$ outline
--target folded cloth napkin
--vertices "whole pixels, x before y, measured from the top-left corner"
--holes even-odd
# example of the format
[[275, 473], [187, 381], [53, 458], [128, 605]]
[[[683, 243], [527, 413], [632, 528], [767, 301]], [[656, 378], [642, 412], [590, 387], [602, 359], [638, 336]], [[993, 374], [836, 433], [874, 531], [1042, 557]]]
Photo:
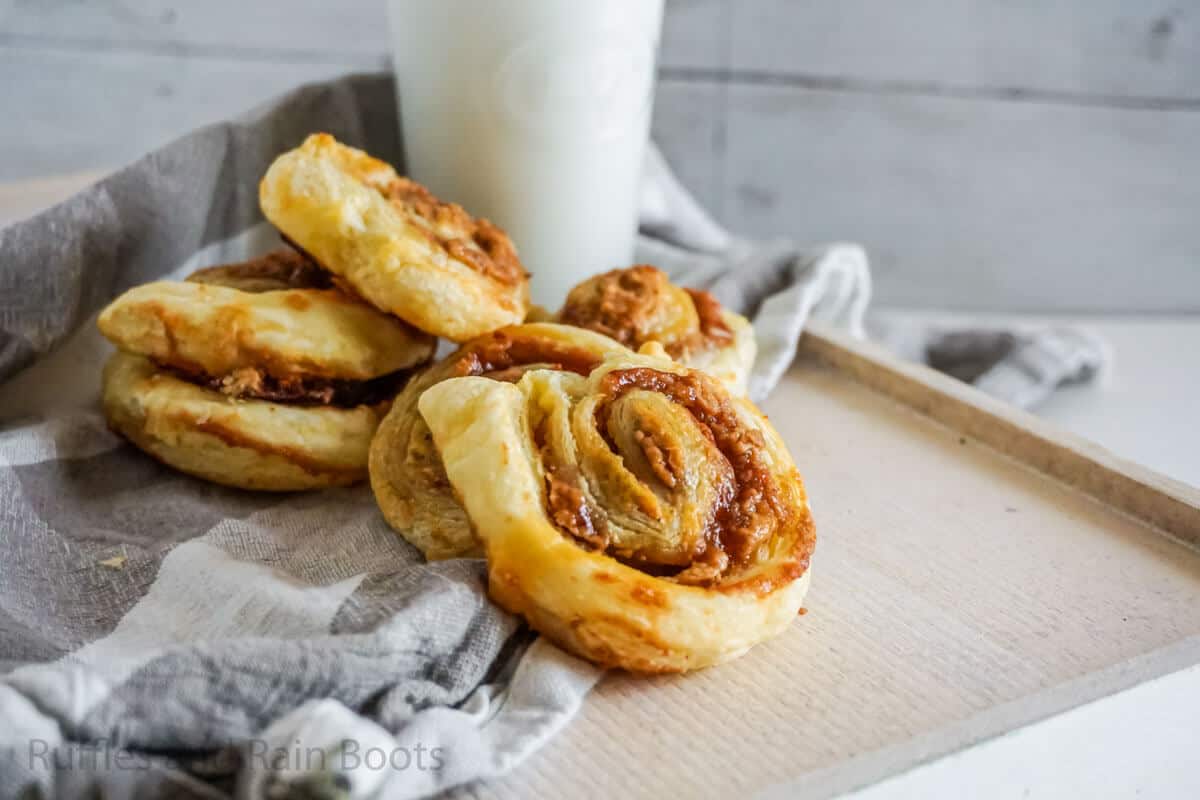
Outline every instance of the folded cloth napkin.
[[[226, 490], [165, 469], [110, 434], [97, 410], [100, 368], [110, 349], [94, 330], [94, 315], [112, 296], [136, 284], [255, 254], [279, 244], [257, 210], [257, 181], [274, 156], [320, 129], [400, 165], [393, 83], [387, 75], [365, 75], [302, 88], [236, 121], [204, 128], [157, 151], [40, 216], [0, 232], [0, 549], [0, 796], [63, 795], [166, 797], [418, 797], [511, 770], [570, 720], [601, 672], [535, 637], [486, 599], [482, 561], [456, 560], [430, 564], [385, 525], [366, 487], [286, 496]], [[865, 255], [852, 244], [801, 251], [785, 242], [756, 243], [732, 237], [715, 225], [683, 190], [655, 152], [647, 174], [639, 259], [661, 265], [683, 282], [704, 285], [755, 320], [761, 353], [751, 384], [754, 397], [764, 397], [790, 362], [805, 320], [819, 316], [860, 333], [871, 290]]]
[[881, 341], [902, 358], [920, 361], [968, 383], [990, 395], [1021, 408], [1035, 408], [1061, 386], [1090, 382], [1110, 367], [1111, 354], [1105, 342], [1086, 330], [1049, 326], [1022, 326], [998, 327], [984, 323], [969, 326], [941, 323], [918, 323], [909, 318], [876, 315], [868, 324], [870, 337]]

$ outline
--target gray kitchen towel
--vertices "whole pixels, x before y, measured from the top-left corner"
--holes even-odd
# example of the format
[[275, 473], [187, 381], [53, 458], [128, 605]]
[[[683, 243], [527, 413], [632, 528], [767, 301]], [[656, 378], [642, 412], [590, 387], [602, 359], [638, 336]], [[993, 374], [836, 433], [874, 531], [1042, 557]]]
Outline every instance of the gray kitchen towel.
[[[279, 243], [257, 210], [257, 181], [274, 156], [320, 129], [400, 165], [392, 80], [369, 74], [302, 88], [234, 122], [210, 126], [168, 145], [64, 203], [0, 234], [0, 718], [0, 796], [277, 797], [418, 797], [511, 770], [570, 720], [601, 672], [535, 637], [486, 600], [483, 563], [464, 559], [429, 564], [385, 525], [366, 487], [284, 496], [222, 489], [165, 469], [109, 433], [98, 411], [99, 373], [110, 348], [95, 331], [94, 316], [108, 300], [133, 285], [265, 251]], [[711, 287], [727, 303], [754, 316], [761, 352], [751, 391], [762, 398], [790, 362], [804, 320], [816, 315], [859, 332], [871, 288], [864, 254], [851, 244], [800, 251], [787, 242], [754, 243], [727, 235], [700, 210], [654, 154], [647, 175], [639, 258], [666, 266], [678, 279]]]
[[959, 379], [994, 397], [1022, 408], [1034, 408], [1062, 386], [1091, 382], [1110, 367], [1112, 358], [1106, 343], [1092, 332], [1077, 328], [1013, 323], [1006, 326], [977, 322], [973, 324], [917, 321], [884, 313], [874, 315], [868, 322], [869, 335], [883, 343], [901, 358], [919, 361]]

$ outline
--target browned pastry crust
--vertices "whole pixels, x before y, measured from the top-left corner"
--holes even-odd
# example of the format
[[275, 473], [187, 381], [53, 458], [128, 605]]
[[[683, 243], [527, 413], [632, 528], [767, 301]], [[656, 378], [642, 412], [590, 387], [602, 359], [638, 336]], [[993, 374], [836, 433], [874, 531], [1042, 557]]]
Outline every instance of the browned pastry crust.
[[183, 282], [153, 282], [127, 291], [111, 303], [97, 319], [101, 332], [122, 350], [143, 355], [164, 368], [230, 396], [343, 405], [376, 402], [398, 389], [405, 374], [428, 361], [434, 350], [434, 338], [371, 307], [356, 296], [335, 287], [335, 279], [304, 256], [288, 249], [248, 261], [199, 270]]
[[217, 285], [252, 293], [293, 289], [334, 289], [334, 276], [324, 270], [305, 254], [292, 249], [280, 249], [257, 258], [246, 261], [203, 268], [192, 273], [186, 280], [190, 282]]
[[530, 323], [504, 328], [473, 339], [414, 378], [397, 397], [372, 444], [370, 455], [370, 480], [379, 506], [391, 526], [432, 560], [478, 553], [478, 542], [460, 504], [452, 492], [429, 431], [417, 408], [419, 398], [428, 388], [448, 379], [466, 376], [483, 376], [496, 381], [515, 381], [532, 368], [564, 370], [585, 376], [607, 357], [630, 352], [601, 334], [553, 323]]
[[341, 144], [327, 134], [314, 134], [297, 148], [278, 157], [260, 183], [260, 203], [266, 216], [287, 238], [352, 287], [363, 299], [424, 331], [460, 342], [500, 327], [522, 321], [529, 308], [528, 277], [508, 236], [489, 221], [474, 218], [458, 205], [439, 200], [418, 183], [398, 175], [391, 166], [359, 150]]
[[486, 550], [490, 594], [497, 602], [570, 651], [601, 664], [645, 672], [685, 671], [727, 660], [786, 628], [797, 615], [807, 587], [816, 534], [802, 480], [777, 433], [750, 401], [734, 396], [717, 379], [664, 358], [632, 355], [608, 360], [585, 378], [565, 371], [533, 370], [514, 385], [472, 378], [448, 380], [427, 390], [418, 401], [450, 480]]
[[148, 359], [120, 351], [112, 356], [103, 373], [102, 406], [109, 426], [145, 452], [175, 469], [210, 481], [239, 488], [276, 491], [295, 491], [353, 484], [365, 478], [369, 443], [387, 407], [387, 403], [340, 408], [327, 405], [305, 406], [252, 399], [236, 400], [156, 368]]
[[669, 355], [682, 363], [712, 372], [743, 393], [754, 355], [753, 333], [746, 319], [724, 309], [709, 292], [675, 286], [661, 269], [645, 264], [607, 272], [590, 278], [572, 289], [557, 317], [560, 322], [600, 332], [635, 350], [650, 342], [660, 343]]
[[335, 280], [300, 253], [283, 251], [246, 262], [199, 270], [185, 282], [157, 282], [130, 289], [103, 311], [98, 321], [101, 331], [123, 351], [113, 356], [105, 370], [102, 404], [110, 426], [149, 454], [182, 471], [219, 483], [245, 488], [287, 491], [351, 484], [366, 477], [369, 443], [392, 398], [415, 369], [427, 362], [433, 351], [434, 339], [337, 288]]
[[432, 244], [445, 250], [450, 257], [470, 266], [475, 271], [507, 286], [518, 286], [525, 282], [528, 277], [507, 234], [485, 218], [474, 218], [459, 205], [439, 200], [424, 186], [406, 177], [396, 176], [376, 186], [397, 208], [406, 209], [426, 223], [422, 232]]

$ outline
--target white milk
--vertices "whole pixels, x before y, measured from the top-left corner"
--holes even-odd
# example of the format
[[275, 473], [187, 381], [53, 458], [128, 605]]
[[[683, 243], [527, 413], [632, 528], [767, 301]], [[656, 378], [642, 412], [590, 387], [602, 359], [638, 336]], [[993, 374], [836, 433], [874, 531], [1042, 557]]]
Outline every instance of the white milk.
[[510, 233], [532, 278], [533, 301], [554, 311], [572, 285], [593, 273], [631, 264], [636, 235], [638, 187], [652, 108], [656, 51], [662, 20], [663, 0], [388, 0], [408, 173], [442, 198], [460, 203], [472, 214], [490, 218]]

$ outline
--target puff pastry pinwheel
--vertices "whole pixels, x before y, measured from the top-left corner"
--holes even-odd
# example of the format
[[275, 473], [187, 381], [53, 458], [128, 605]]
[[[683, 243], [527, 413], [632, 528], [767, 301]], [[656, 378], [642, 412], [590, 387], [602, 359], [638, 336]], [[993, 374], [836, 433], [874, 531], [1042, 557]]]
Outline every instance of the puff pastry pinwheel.
[[155, 282], [126, 291], [101, 312], [97, 325], [120, 350], [105, 369], [101, 400], [110, 425], [144, 451], [181, 470], [222, 484], [251, 489], [298, 490], [353, 483], [365, 478], [370, 440], [392, 398], [416, 368], [430, 360], [435, 340], [332, 286], [331, 278], [304, 257], [289, 250], [244, 263], [200, 270], [185, 282]]
[[778, 435], [750, 402], [734, 396], [715, 378], [662, 358], [639, 355], [610, 359], [586, 377], [562, 371], [534, 370], [514, 384], [467, 377], [444, 381], [421, 394], [418, 407], [431, 430], [446, 473], [485, 547], [491, 598], [566, 649], [600, 664], [646, 673], [685, 671], [725, 661], [785, 629], [798, 613], [807, 588], [815, 530], [801, 478]]
[[102, 387], [102, 407], [110, 427], [140, 449], [175, 469], [213, 482], [237, 488], [279, 491], [293, 491], [354, 484], [364, 479], [370, 441], [387, 409], [386, 402], [345, 408], [328, 405], [305, 406], [251, 399], [236, 400], [155, 367], [147, 358], [118, 351], [105, 366]]
[[251, 261], [199, 270], [185, 282], [160, 281], [138, 286], [123, 293], [101, 312], [97, 324], [103, 334], [119, 348], [148, 357], [156, 363], [203, 379], [224, 393], [280, 400], [305, 399], [365, 388], [364, 383], [390, 381], [398, 373], [429, 361], [435, 339], [332, 286], [330, 277], [298, 252], [279, 251]]
[[369, 302], [427, 332], [460, 342], [523, 319], [529, 307], [528, 277], [507, 234], [485, 219], [474, 219], [460, 206], [439, 201], [420, 184], [398, 175], [391, 166], [359, 150], [341, 144], [327, 134], [313, 134], [298, 148], [279, 156], [260, 183], [260, 204], [265, 215], [290, 241], [349, 284]]
[[753, 330], [747, 318], [725, 309], [709, 292], [682, 288], [672, 283], [664, 272], [650, 265], [636, 265], [595, 276], [573, 287], [557, 317], [560, 322], [604, 333], [636, 351], [649, 342], [659, 342], [672, 358], [688, 366], [704, 370], [724, 381], [738, 394], [744, 394], [757, 351]]
[[371, 485], [380, 508], [391, 526], [432, 560], [480, 554], [479, 542], [447, 479], [427, 425], [417, 409], [418, 399], [427, 389], [447, 379], [466, 376], [483, 376], [495, 381], [515, 381], [532, 368], [553, 368], [586, 375], [605, 359], [632, 352], [602, 334], [554, 323], [530, 323], [507, 327], [472, 340], [413, 379], [397, 397], [371, 445], [369, 466]]

